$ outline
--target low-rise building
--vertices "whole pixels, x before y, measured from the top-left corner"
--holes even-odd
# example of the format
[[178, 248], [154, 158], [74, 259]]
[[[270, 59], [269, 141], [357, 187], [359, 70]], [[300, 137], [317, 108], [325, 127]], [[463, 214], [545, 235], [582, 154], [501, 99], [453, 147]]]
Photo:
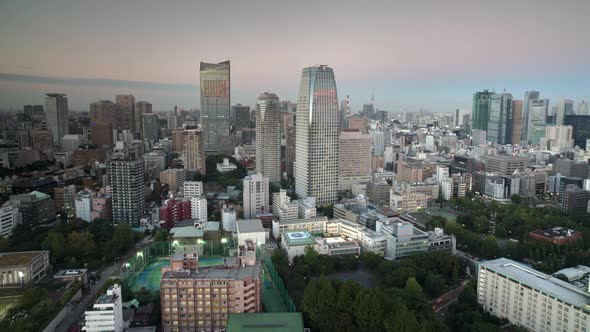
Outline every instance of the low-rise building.
[[228, 158], [223, 158], [223, 159], [222, 163], [217, 163], [217, 165], [216, 167], [218, 172], [223, 173], [221, 174], [231, 172], [237, 170], [237, 166], [234, 164], [230, 162]]
[[93, 305], [92, 310], [85, 311], [84, 317], [85, 321], [82, 331], [93, 332], [111, 331], [118, 332], [123, 332], [124, 328], [121, 287], [117, 284], [115, 284], [110, 286], [106, 293], [101, 295], [95, 302]]
[[236, 232], [234, 236], [237, 240], [237, 245], [244, 245], [247, 241], [251, 241], [257, 245], [266, 243], [267, 233], [262, 226], [262, 222], [258, 219], [252, 219], [248, 220], [236, 220]]
[[7, 239], [11, 236], [13, 231], [16, 226], [20, 221], [20, 213], [18, 208], [14, 205], [9, 202], [3, 205], [0, 209], [0, 238]]
[[529, 232], [529, 236], [535, 239], [542, 241], [550, 242], [556, 244], [561, 245], [579, 240], [582, 236], [580, 232], [570, 229], [563, 227], [555, 227], [545, 230], [537, 230]]
[[389, 221], [379, 221], [377, 224], [377, 232], [381, 232], [385, 234], [387, 241], [386, 256], [392, 259], [396, 259], [408, 256], [415, 253], [428, 251], [430, 246], [429, 241], [429, 235], [425, 232], [420, 230], [412, 225], [411, 223], [402, 221], [396, 218], [396, 219]]
[[29, 251], [25, 252], [20, 252], [0, 253], [0, 287], [21, 287], [27, 284], [39, 282], [48, 272], [50, 268], [49, 259], [49, 251]]

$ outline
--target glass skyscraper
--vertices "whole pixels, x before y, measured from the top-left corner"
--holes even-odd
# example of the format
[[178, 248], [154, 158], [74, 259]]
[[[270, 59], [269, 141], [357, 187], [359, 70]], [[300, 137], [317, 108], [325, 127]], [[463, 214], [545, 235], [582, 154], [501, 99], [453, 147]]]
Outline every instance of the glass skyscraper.
[[527, 140], [529, 144], [539, 144], [541, 138], [545, 136], [545, 129], [547, 125], [547, 120], [549, 101], [548, 99], [536, 99], [534, 100], [529, 100], [528, 109], [529, 109], [528, 124], [527, 123], [528, 133]]
[[500, 94], [493, 94], [490, 98], [489, 119], [487, 133], [487, 140], [493, 142], [504, 145], [505, 144], [512, 144], [512, 95], [507, 93]]
[[297, 104], [296, 127], [295, 180], [296, 194], [300, 197], [315, 197], [318, 205], [330, 204], [337, 202], [338, 194], [339, 126], [339, 116], [338, 99], [335, 79], [333, 69], [324, 65], [304, 68], [301, 79]]
[[205, 135], [205, 150], [209, 153], [216, 153], [220, 151], [220, 138], [229, 136], [231, 119], [230, 92], [230, 61], [226, 61], [216, 64], [200, 62], [200, 79], [201, 125]]
[[266, 177], [272, 183], [279, 183], [281, 179], [281, 135], [280, 131], [281, 117], [280, 109], [281, 105], [276, 94], [266, 92], [259, 95], [256, 104], [256, 170]]
[[476, 129], [483, 130], [487, 130], [488, 128], [489, 113], [490, 101], [490, 97], [493, 93], [487, 90], [483, 90], [483, 91], [475, 93], [473, 99], [472, 122], [472, 130]]
[[537, 91], [526, 91], [524, 96], [523, 103], [523, 125], [524, 123], [523, 129], [521, 133], [521, 141], [528, 141], [529, 134], [528, 132], [530, 119], [529, 121], [529, 104], [531, 100], [538, 100], [540, 97], [540, 93]]

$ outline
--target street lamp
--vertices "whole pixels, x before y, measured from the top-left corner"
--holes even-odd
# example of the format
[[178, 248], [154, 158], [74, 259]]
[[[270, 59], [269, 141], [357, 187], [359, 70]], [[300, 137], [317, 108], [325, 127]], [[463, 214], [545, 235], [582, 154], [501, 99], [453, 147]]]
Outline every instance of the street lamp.
[[23, 279], [24, 277], [24, 273], [21, 271], [19, 271], [18, 274], [20, 278], [21, 282], [21, 287], [24, 287], [24, 283]]
[[226, 244], [228, 243], [228, 239], [227, 238], [223, 238], [222, 237], [221, 242], [223, 245], [223, 256], [225, 256], [225, 254]]

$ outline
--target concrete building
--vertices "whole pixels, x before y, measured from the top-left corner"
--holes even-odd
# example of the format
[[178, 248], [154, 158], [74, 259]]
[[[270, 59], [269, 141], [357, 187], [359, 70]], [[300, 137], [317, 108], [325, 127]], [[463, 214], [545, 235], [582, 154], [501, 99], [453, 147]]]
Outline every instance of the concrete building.
[[0, 238], [7, 239], [12, 235], [13, 230], [20, 221], [20, 213], [18, 207], [17, 207], [9, 202], [0, 207]]
[[216, 168], [219, 173], [228, 173], [237, 170], [237, 165], [234, 164], [230, 162], [228, 158], [223, 158], [222, 162], [221, 163], [217, 163]]
[[281, 188], [280, 191], [276, 193], [273, 193], [273, 214], [281, 221], [295, 220], [298, 219], [299, 205], [297, 202], [291, 202], [286, 190]]
[[391, 187], [387, 181], [374, 179], [367, 184], [367, 190], [366, 188], [367, 195], [370, 201], [377, 206], [381, 206], [389, 204], [390, 198], [390, 191]]
[[53, 188], [54, 196], [53, 195], [56, 210], [64, 214], [69, 217], [73, 217], [75, 214], [75, 206], [74, 202], [76, 194], [76, 185], [65, 185]]
[[571, 284], [533, 269], [528, 266], [506, 258], [500, 258], [478, 264], [478, 272], [477, 293], [478, 301], [485, 311], [497, 317], [507, 320], [516, 325], [532, 331], [581, 331], [590, 329], [590, 310], [588, 306], [590, 302], [590, 293]]
[[99, 193], [97, 196], [92, 199], [92, 203], [91, 220], [93, 221], [98, 218], [100, 218], [110, 222], [112, 221], [112, 198], [110, 194]]
[[53, 146], [59, 146], [62, 138], [69, 133], [68, 118], [69, 114], [68, 105], [68, 100], [65, 94], [50, 93], [52, 94], [46, 94], [45, 99], [45, 104], [47, 127], [52, 133], [53, 141]]
[[192, 127], [193, 128], [188, 128], [183, 131], [183, 156], [184, 168], [190, 171], [196, 171], [202, 175], [206, 174], [205, 138], [205, 134], [202, 130]]
[[332, 237], [324, 238], [313, 235], [307, 231], [283, 231], [281, 238], [282, 247], [283, 247], [287, 254], [290, 263], [294, 258], [305, 254], [305, 248], [311, 246], [314, 250], [320, 254], [331, 256], [346, 255], [359, 255], [361, 251], [361, 247], [358, 241], [340, 237]]
[[387, 243], [386, 256], [392, 259], [396, 259], [408, 256], [415, 253], [428, 251], [430, 246], [429, 243], [429, 235], [415, 227], [410, 223], [397, 219], [392, 221], [378, 221], [377, 223], [376, 232], [380, 232], [384, 233], [387, 239]]
[[318, 215], [317, 214], [316, 201], [314, 197], [308, 197], [300, 199], [296, 201], [299, 207], [298, 214], [299, 218], [307, 219], [314, 218]]
[[95, 193], [93, 191], [89, 191], [85, 190], [80, 192], [76, 195], [75, 202], [75, 206], [76, 218], [79, 218], [87, 222], [93, 222], [92, 215], [92, 206], [93, 206], [92, 202], [95, 197]]
[[238, 246], [242, 245], [246, 245], [247, 241], [250, 241], [255, 244], [258, 245], [266, 243], [267, 233], [262, 226], [262, 222], [258, 219], [247, 219], [243, 220], [236, 220], [236, 231], [234, 235], [236, 239]]
[[401, 191], [391, 188], [390, 197], [390, 201], [389, 208], [394, 211], [399, 212], [415, 212], [422, 209], [426, 208], [428, 206], [428, 202], [433, 198], [423, 193], [418, 192], [410, 193], [405, 193]]
[[513, 145], [520, 144], [521, 140], [523, 128], [523, 100], [513, 100], [512, 103], [512, 140], [511, 144]]
[[200, 121], [203, 131], [205, 141], [204, 144], [205, 150], [209, 153], [217, 153], [221, 151], [220, 142], [223, 138], [229, 136], [230, 132], [231, 116], [231, 109], [230, 96], [231, 92], [230, 85], [230, 61], [225, 61], [217, 64], [200, 62], [200, 100], [201, 104], [200, 111]]
[[208, 219], [207, 202], [206, 198], [202, 197], [190, 197], [191, 207], [191, 218], [194, 220], [195, 224], [199, 224], [202, 225], [207, 222]]
[[545, 129], [545, 133], [544, 137], [540, 141], [541, 149], [553, 150], [555, 151], [562, 152], [566, 150], [574, 148], [573, 131], [573, 126], [561, 126], [547, 126]]
[[511, 176], [515, 170], [524, 171], [528, 167], [529, 163], [529, 158], [525, 157], [506, 155], [497, 155], [493, 156], [487, 156], [485, 159], [485, 168], [486, 172], [506, 176]]
[[251, 219], [255, 218], [257, 214], [265, 212], [270, 212], [269, 195], [269, 179], [259, 173], [244, 177], [243, 181], [243, 211], [244, 219]]
[[175, 194], [182, 191], [186, 178], [186, 169], [166, 169], [160, 173], [160, 183], [168, 185], [169, 192]]
[[139, 221], [145, 210], [144, 168], [144, 163], [143, 159], [130, 160], [117, 159], [119, 160], [113, 160], [109, 163], [108, 170], [109, 182], [111, 187], [112, 203], [112, 215], [114, 223], [126, 222], [135, 227], [139, 225]]
[[338, 177], [339, 183], [339, 191], [350, 191], [353, 185], [360, 184], [365, 184], [371, 181], [371, 157], [372, 139], [370, 135], [364, 134], [357, 130], [345, 129], [341, 131], [339, 139], [339, 173]]
[[222, 215], [221, 215], [223, 231], [224, 230], [228, 232], [233, 232], [237, 229], [236, 228], [237, 213], [235, 209], [231, 207], [226, 207], [222, 209]]
[[275, 94], [266, 92], [259, 95], [256, 104], [256, 171], [268, 178], [270, 183], [279, 183], [281, 179], [281, 137], [280, 128], [281, 120], [279, 99]]
[[135, 99], [133, 95], [116, 95], [116, 103], [118, 107], [118, 124], [119, 130], [129, 130], [133, 133], [141, 133], [136, 126], [137, 121], [135, 119], [139, 116], [136, 114], [135, 103]]
[[162, 318], [162, 330], [166, 332], [189, 331], [204, 331], [211, 332], [225, 330], [230, 313], [253, 313], [262, 311], [261, 300], [261, 275], [260, 266], [255, 259], [255, 245], [250, 243], [243, 248], [244, 255], [238, 258], [225, 258], [223, 266], [207, 267], [199, 267], [198, 254], [175, 254], [171, 259], [171, 267], [164, 271], [161, 281], [160, 293]]
[[297, 104], [296, 129], [295, 189], [296, 193], [299, 197], [315, 197], [318, 205], [330, 204], [337, 201], [338, 193], [339, 130], [338, 101], [336, 86], [333, 69], [325, 65], [303, 68]]
[[440, 186], [441, 190], [441, 198], [448, 201], [453, 198], [465, 197], [467, 190], [467, 183], [462, 176], [458, 175], [457, 173], [452, 176], [447, 178], [442, 181]]
[[94, 332], [110, 331], [117, 332], [123, 332], [124, 328], [121, 286], [115, 283], [109, 287], [105, 294], [103, 294], [97, 299], [93, 305], [92, 310], [85, 311], [84, 316], [84, 325], [81, 331]]
[[54, 203], [50, 196], [38, 191], [34, 191], [28, 194], [10, 195], [10, 202], [19, 208], [19, 212], [21, 213], [21, 219], [24, 224], [33, 226], [41, 224], [45, 224], [54, 221], [56, 218], [56, 212]]
[[185, 181], [183, 185], [183, 189], [184, 197], [189, 198], [195, 197], [199, 197], [203, 196], [204, 193], [203, 188], [203, 183], [200, 181]]
[[30, 283], [37, 283], [44, 278], [50, 268], [49, 259], [49, 251], [28, 251], [24, 252], [20, 252], [0, 253], [0, 287], [22, 287]]
[[68, 152], [72, 152], [78, 149], [80, 145], [84, 143], [83, 138], [79, 135], [75, 135], [67, 134], [69, 135], [64, 135], [61, 139], [61, 143], [60, 145], [62, 150]]

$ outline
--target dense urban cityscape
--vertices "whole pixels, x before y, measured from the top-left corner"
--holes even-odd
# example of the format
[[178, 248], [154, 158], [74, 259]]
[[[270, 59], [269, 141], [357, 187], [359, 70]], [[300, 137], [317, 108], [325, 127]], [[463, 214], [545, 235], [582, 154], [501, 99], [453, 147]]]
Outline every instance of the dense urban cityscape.
[[[191, 69], [198, 77], [193, 106], [154, 107], [150, 99], [163, 92], [135, 94], [122, 83], [107, 100], [101, 92], [83, 109], [70, 107], [75, 94], [62, 85], [47, 85], [26, 103], [0, 111], [0, 331], [116, 332], [355, 331], [563, 331], [590, 332], [590, 108], [588, 99], [550, 98], [556, 92], [473, 87], [463, 98], [471, 101], [469, 109], [457, 106], [441, 111], [381, 105], [378, 93], [363, 95], [338, 85], [339, 66], [310, 63], [290, 78], [299, 85], [292, 98], [283, 98], [272, 86], [249, 97], [251, 105], [236, 103], [233, 74], [236, 54], [219, 59], [195, 58]], [[583, 91], [589, 99], [588, 83]]]

